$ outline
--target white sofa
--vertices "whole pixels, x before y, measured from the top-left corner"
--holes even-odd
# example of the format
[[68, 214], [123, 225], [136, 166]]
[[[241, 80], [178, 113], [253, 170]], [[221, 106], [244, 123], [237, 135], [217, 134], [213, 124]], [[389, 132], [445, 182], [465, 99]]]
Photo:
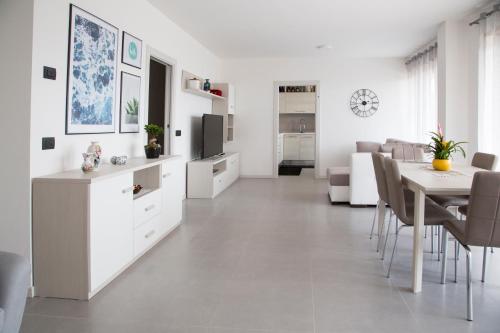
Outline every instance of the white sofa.
[[376, 205], [379, 198], [376, 183], [371, 154], [372, 151], [380, 152], [386, 156], [391, 156], [394, 148], [408, 145], [422, 148], [426, 148], [425, 144], [411, 143], [394, 139], [387, 139], [386, 143], [382, 144], [375, 142], [356, 142], [356, 148], [357, 152], [351, 154], [350, 163], [350, 167], [332, 167], [327, 169], [328, 187], [329, 198], [332, 203], [348, 202], [352, 205]]

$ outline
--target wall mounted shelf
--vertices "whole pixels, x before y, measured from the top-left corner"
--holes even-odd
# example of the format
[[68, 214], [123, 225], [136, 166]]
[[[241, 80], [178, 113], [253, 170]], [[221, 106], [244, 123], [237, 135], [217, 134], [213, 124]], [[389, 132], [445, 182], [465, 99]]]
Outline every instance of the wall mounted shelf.
[[193, 89], [188, 87], [188, 81], [194, 78], [195, 78], [201, 81], [202, 86], [205, 80], [205, 79], [202, 78], [189, 72], [183, 70], [182, 73], [182, 90], [185, 92], [189, 93], [214, 100], [214, 99], [219, 100], [225, 100], [225, 97], [219, 96], [203, 90], [199, 89]]

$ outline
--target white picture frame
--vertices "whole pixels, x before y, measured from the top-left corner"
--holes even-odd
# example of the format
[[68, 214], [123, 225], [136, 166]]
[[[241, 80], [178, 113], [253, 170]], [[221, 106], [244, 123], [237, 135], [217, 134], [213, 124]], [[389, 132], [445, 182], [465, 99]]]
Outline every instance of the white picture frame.
[[139, 133], [140, 129], [139, 127], [141, 112], [141, 98], [140, 94], [141, 88], [141, 77], [127, 72], [122, 71], [121, 76], [120, 110], [120, 133]]

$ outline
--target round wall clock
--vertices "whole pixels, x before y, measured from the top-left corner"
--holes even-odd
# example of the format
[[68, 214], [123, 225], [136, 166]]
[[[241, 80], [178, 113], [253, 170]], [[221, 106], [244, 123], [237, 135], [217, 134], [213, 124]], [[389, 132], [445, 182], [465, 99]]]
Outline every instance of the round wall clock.
[[369, 117], [373, 115], [378, 109], [379, 105], [379, 100], [376, 94], [372, 90], [368, 89], [360, 89], [355, 91], [352, 96], [350, 100], [350, 105], [352, 112], [358, 116], [363, 117]]

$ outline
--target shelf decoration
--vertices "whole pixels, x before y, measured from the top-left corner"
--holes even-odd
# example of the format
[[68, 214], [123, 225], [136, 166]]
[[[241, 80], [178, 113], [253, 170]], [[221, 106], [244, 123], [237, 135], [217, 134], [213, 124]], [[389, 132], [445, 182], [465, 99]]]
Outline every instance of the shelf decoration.
[[68, 59], [67, 103], [66, 118], [66, 134], [105, 133], [115, 133], [114, 117], [118, 42], [118, 29], [110, 24], [91, 14], [71, 4], [70, 9], [70, 25]]

